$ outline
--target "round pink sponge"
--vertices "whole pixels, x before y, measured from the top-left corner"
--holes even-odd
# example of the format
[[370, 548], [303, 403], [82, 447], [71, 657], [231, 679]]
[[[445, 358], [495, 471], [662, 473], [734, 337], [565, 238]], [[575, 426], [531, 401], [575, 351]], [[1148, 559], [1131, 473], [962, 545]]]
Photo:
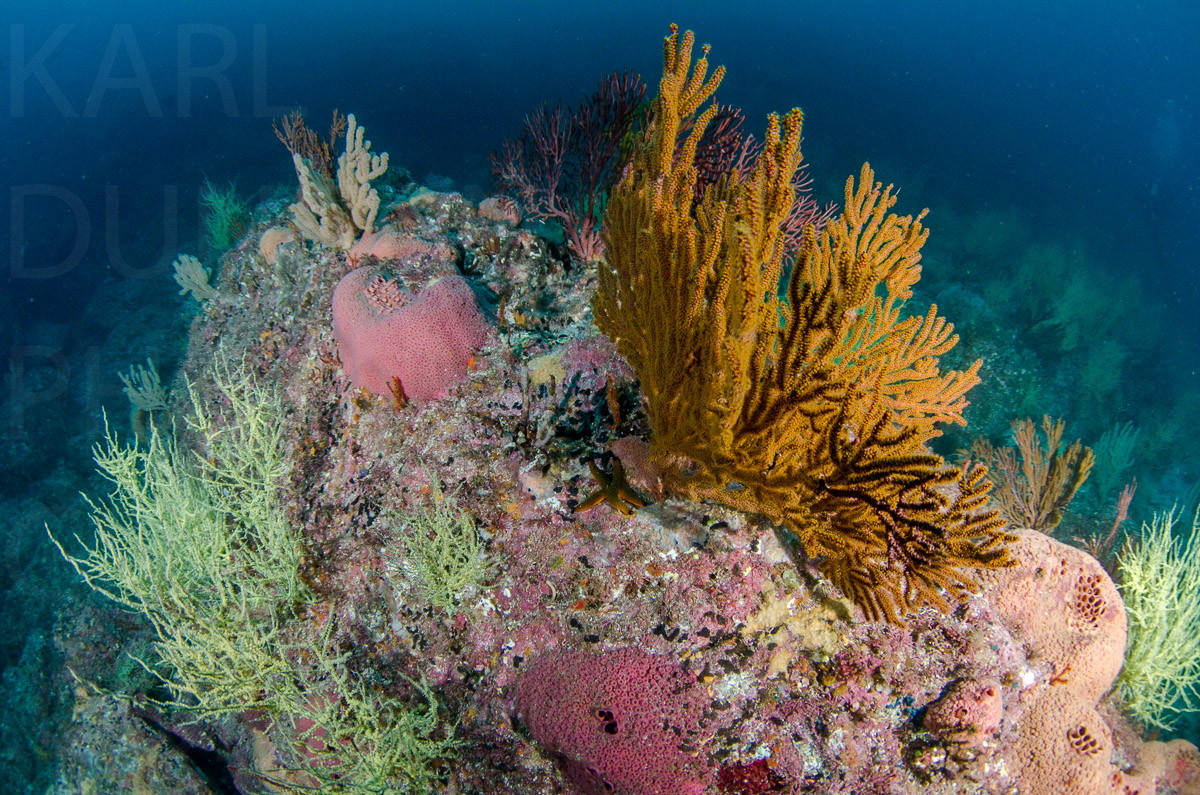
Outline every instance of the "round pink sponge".
[[483, 344], [489, 327], [466, 280], [456, 274], [432, 282], [414, 297], [400, 288], [383, 267], [374, 266], [355, 269], [340, 280], [333, 293], [333, 329], [343, 367], [353, 385], [389, 398], [393, 393], [392, 379], [398, 379], [407, 399], [419, 404], [444, 396], [449, 387], [465, 375], [473, 351]]
[[524, 673], [516, 686], [516, 708], [533, 737], [553, 756], [578, 795], [701, 795], [712, 774], [696, 749], [704, 743], [700, 722], [708, 701], [693, 677], [672, 661], [633, 647], [598, 653], [572, 652], [548, 653], [538, 658]]

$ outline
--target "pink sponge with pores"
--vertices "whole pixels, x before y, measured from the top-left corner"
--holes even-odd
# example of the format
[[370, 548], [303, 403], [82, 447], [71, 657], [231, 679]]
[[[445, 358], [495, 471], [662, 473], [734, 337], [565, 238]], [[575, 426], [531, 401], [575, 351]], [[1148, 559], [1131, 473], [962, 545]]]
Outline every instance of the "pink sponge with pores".
[[333, 294], [333, 329], [343, 367], [354, 387], [364, 388], [386, 398], [393, 395], [393, 379], [398, 379], [407, 399], [419, 404], [444, 396], [449, 387], [465, 376], [473, 351], [483, 344], [489, 327], [479, 308], [468, 282], [457, 274], [430, 283], [414, 297], [404, 291], [383, 267], [373, 266], [355, 269], [340, 280]]
[[594, 654], [581, 652], [548, 653], [537, 659], [516, 685], [516, 710], [534, 737], [557, 762], [577, 795], [701, 795], [712, 774], [697, 752], [703, 741], [699, 718], [707, 704], [693, 678], [672, 662], [632, 647]]

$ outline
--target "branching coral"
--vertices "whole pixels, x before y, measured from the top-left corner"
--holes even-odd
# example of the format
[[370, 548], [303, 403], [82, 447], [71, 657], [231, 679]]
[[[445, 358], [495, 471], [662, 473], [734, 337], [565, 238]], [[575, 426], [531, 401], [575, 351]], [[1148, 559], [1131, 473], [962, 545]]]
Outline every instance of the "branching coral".
[[1093, 449], [1095, 459], [1094, 480], [1097, 495], [1106, 500], [1118, 487], [1126, 470], [1132, 465], [1141, 430], [1132, 422], [1115, 424], [1103, 433]]
[[519, 196], [525, 211], [535, 218], [558, 220], [561, 224], [572, 253], [584, 261], [595, 261], [601, 253], [598, 225], [610, 189], [619, 176], [623, 162], [622, 143], [637, 121], [646, 87], [637, 75], [627, 72], [610, 74], [601, 81], [599, 89], [573, 109], [543, 104], [526, 118], [519, 138], [507, 141], [491, 158], [493, 173], [501, 186]]
[[347, 118], [335, 109], [333, 113], [328, 138], [323, 138], [307, 125], [305, 118], [300, 110], [294, 110], [281, 120], [277, 120], [273, 125], [276, 136], [287, 148], [290, 154], [298, 155], [309, 163], [312, 168], [329, 180], [334, 176], [334, 148], [346, 131]]
[[403, 526], [402, 544], [405, 552], [403, 567], [415, 576], [420, 590], [432, 606], [442, 609], [450, 618], [456, 614], [460, 598], [471, 589], [478, 588], [494, 574], [494, 568], [474, 518], [442, 492], [436, 476], [430, 475], [430, 503], [392, 519]]
[[250, 211], [249, 204], [238, 196], [235, 185], [231, 184], [225, 189], [218, 188], [206, 179], [200, 194], [200, 203], [204, 210], [203, 222], [207, 241], [210, 246], [218, 251], [226, 251], [245, 233], [250, 219]]
[[209, 282], [210, 275], [199, 260], [194, 256], [183, 254], [173, 262], [175, 282], [181, 287], [179, 295], [190, 293], [198, 301], [202, 303], [215, 297], [218, 293]]
[[189, 385], [193, 409], [186, 422], [206, 447], [202, 457], [180, 449], [172, 438], [155, 429], [145, 449], [121, 445], [112, 435], [94, 451], [98, 467], [114, 488], [107, 501], [90, 501], [96, 539], [81, 557], [61, 552], [94, 589], [149, 619], [157, 634], [156, 650], [165, 667], [166, 681], [177, 703], [205, 714], [269, 706], [273, 696], [269, 682], [288, 678], [287, 664], [272, 650], [280, 622], [312, 598], [299, 578], [300, 539], [281, 507], [277, 493], [286, 469], [281, 403], [271, 392], [253, 385], [245, 373], [219, 372], [217, 392], [230, 406], [229, 422], [222, 424], [208, 411], [196, 386]]
[[290, 792], [335, 792], [347, 795], [393, 795], [437, 791], [437, 760], [451, 753], [460, 744], [453, 736], [455, 727], [442, 718], [436, 693], [425, 681], [396, 677], [396, 681], [367, 683], [352, 672], [352, 654], [338, 651], [328, 642], [335, 629], [331, 621], [324, 636], [289, 650], [296, 657], [310, 661], [305, 670], [297, 669], [291, 683], [292, 708], [285, 714], [273, 716], [283, 731], [276, 733], [287, 761], [279, 767], [258, 772], [262, 778]]
[[436, 759], [455, 745], [432, 690], [422, 681], [397, 682], [385, 690], [348, 670], [348, 655], [334, 646], [332, 618], [320, 637], [297, 624], [314, 597], [300, 577], [301, 539], [299, 529], [285, 514], [279, 492], [288, 469], [281, 401], [273, 392], [255, 385], [245, 371], [219, 367], [215, 375], [216, 403], [228, 406], [224, 417], [215, 416], [198, 387], [188, 384], [193, 407], [186, 424], [203, 445], [201, 456], [180, 448], [173, 439], [155, 430], [145, 449], [122, 445], [111, 435], [95, 451], [97, 465], [114, 487], [107, 501], [90, 501], [96, 540], [79, 555], [70, 554], [51, 536], [65, 558], [95, 590], [147, 618], [155, 630], [158, 665], [138, 660], [158, 675], [172, 697], [163, 706], [206, 718], [255, 710], [272, 723], [284, 757], [279, 766], [256, 772], [272, 781], [302, 789], [328, 786], [351, 795], [424, 791], [432, 786]]
[[785, 223], [794, 202], [793, 176], [800, 163], [801, 112], [769, 117], [764, 144], [751, 169], [724, 173], [697, 198], [696, 150], [718, 108], [707, 103], [724, 75], [720, 66], [707, 78], [707, 49], [692, 68], [693, 35], [673, 30], [665, 42], [663, 79], [646, 128], [636, 141], [631, 164], [613, 193], [605, 221], [606, 262], [601, 264], [594, 310], [598, 327], [615, 340], [641, 381], [652, 429], [652, 454], [665, 465], [667, 486], [677, 494], [763, 514], [792, 531], [830, 578], [873, 617], [892, 619], [920, 604], [945, 605], [971, 587], [967, 568], [1005, 564], [999, 518], [983, 509], [988, 487], [982, 471], [953, 469], [924, 447], [940, 422], [962, 422], [966, 391], [978, 381], [978, 362], [964, 372], [940, 373], [937, 359], [958, 341], [934, 306], [923, 316], [905, 317], [902, 308], [920, 274], [920, 249], [927, 236], [920, 219], [889, 214], [896, 195], [876, 182], [869, 166], [846, 184], [844, 212], [818, 233], [808, 227], [781, 297], [786, 245]]
[[148, 356], [146, 366], [132, 365], [128, 374], [117, 373], [124, 385], [123, 390], [134, 409], [146, 412], [161, 411], [167, 408], [167, 393], [161, 382], [160, 376], [152, 360]]
[[365, 140], [365, 129], [357, 125], [354, 114], [347, 117], [346, 148], [338, 159], [336, 193], [333, 181], [321, 171], [321, 166], [305, 159], [299, 150], [293, 151], [293, 159], [301, 189], [301, 200], [291, 206], [294, 222], [306, 238], [333, 248], [348, 249], [360, 233], [371, 234], [381, 198], [370, 182], [387, 172], [388, 154], [374, 155], [370, 153], [371, 143]]
[[1187, 540], [1175, 536], [1176, 514], [1171, 512], [1157, 514], [1149, 525], [1144, 525], [1142, 537], [1138, 542], [1128, 541], [1119, 558], [1120, 590], [1128, 617], [1130, 642], [1126, 651], [1124, 668], [1117, 680], [1125, 697], [1124, 706], [1133, 716], [1147, 725], [1168, 729], [1183, 712], [1196, 710], [1200, 705], [1200, 582], [1200, 511], [1194, 518]]
[[1017, 421], [1012, 424], [1015, 447], [995, 448], [988, 440], [978, 439], [972, 444], [972, 453], [989, 467], [989, 478], [995, 486], [992, 495], [1004, 517], [1010, 524], [1049, 533], [1061, 522], [1062, 516], [1075, 494], [1087, 479], [1094, 462], [1092, 450], [1077, 440], [1066, 449], [1062, 450], [1063, 421], [1044, 416], [1042, 422], [1044, 442], [1040, 439], [1032, 419]]

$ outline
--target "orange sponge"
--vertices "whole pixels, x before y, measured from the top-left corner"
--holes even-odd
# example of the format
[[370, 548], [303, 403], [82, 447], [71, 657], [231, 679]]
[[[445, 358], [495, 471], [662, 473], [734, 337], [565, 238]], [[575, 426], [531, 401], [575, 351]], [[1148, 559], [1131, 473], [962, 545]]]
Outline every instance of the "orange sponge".
[[1098, 562], [1084, 551], [1056, 541], [1035, 530], [1017, 530], [1017, 541], [1008, 548], [1015, 565], [1008, 569], [986, 570], [978, 574], [985, 596], [1001, 622], [1025, 648], [1030, 662], [1042, 666], [1031, 667], [1019, 697], [1006, 716], [1016, 722], [1013, 744], [1007, 749], [1013, 772], [1022, 792], [1062, 795], [1149, 795], [1170, 790], [1189, 795], [1200, 795], [1200, 756], [1191, 743], [1147, 743], [1124, 749], [1126, 757], [1137, 757], [1137, 766], [1125, 770], [1114, 761], [1114, 732], [1096, 705], [1109, 692], [1123, 662], [1126, 634], [1126, 612], [1114, 584]]

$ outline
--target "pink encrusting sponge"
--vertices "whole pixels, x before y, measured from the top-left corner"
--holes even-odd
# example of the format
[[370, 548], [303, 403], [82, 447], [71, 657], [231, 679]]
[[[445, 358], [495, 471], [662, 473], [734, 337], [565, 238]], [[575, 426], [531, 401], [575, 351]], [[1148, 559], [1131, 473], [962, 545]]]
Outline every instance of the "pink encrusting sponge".
[[544, 654], [523, 674], [516, 687], [516, 709], [531, 734], [556, 761], [578, 795], [700, 795], [713, 775], [697, 751], [704, 742], [700, 719], [707, 701], [693, 678], [670, 660], [631, 647], [599, 653], [563, 652]]
[[455, 273], [431, 283], [412, 297], [379, 265], [354, 269], [339, 281], [333, 296], [333, 328], [342, 365], [353, 386], [387, 397], [395, 395], [393, 378], [398, 380], [406, 399], [419, 404], [444, 396], [449, 387], [466, 375], [473, 352], [483, 344], [489, 327], [466, 280]]

